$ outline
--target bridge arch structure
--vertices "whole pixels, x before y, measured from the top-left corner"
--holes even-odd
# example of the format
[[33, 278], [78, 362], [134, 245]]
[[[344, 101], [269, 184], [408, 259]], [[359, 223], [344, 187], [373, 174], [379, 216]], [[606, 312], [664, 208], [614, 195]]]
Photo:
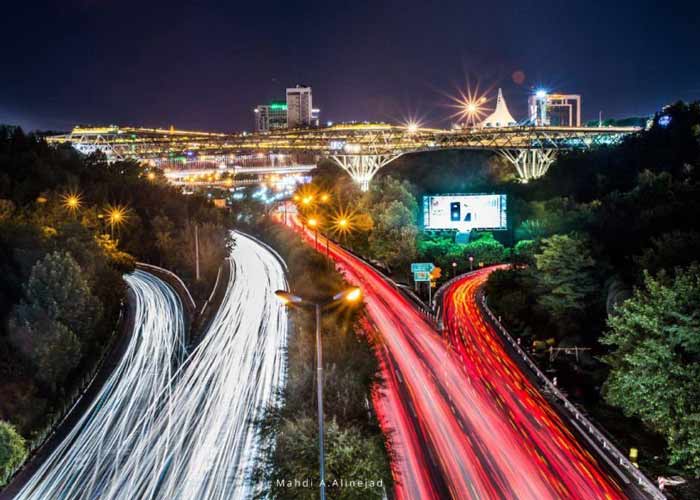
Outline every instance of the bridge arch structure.
[[561, 127], [537, 126], [479, 127], [449, 130], [426, 128], [410, 128], [385, 124], [353, 123], [323, 128], [295, 129], [253, 134], [230, 134], [112, 126], [102, 127], [75, 127], [71, 133], [46, 138], [52, 144], [69, 142], [77, 150], [87, 154], [97, 151], [104, 152], [109, 162], [126, 158], [154, 162], [165, 162], [174, 158], [182, 158], [185, 162], [208, 158], [224, 163], [241, 155], [266, 155], [311, 156], [316, 160], [326, 157], [332, 160], [344, 170], [366, 191], [378, 170], [402, 155], [409, 153], [456, 149], [492, 151], [506, 159], [516, 170], [519, 178], [525, 182], [543, 176], [561, 151], [589, 148], [617, 143], [625, 136], [639, 130], [633, 127]]

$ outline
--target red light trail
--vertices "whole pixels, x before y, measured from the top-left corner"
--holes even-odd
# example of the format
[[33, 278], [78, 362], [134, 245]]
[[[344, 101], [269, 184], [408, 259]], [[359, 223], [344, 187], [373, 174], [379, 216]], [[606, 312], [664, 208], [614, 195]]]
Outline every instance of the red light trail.
[[[513, 498], [538, 500], [562, 498], [624, 498], [623, 492], [579, 443], [559, 417], [509, 357], [496, 333], [484, 320], [476, 304], [476, 292], [491, 270], [486, 269], [457, 282], [445, 296], [447, 338], [442, 338], [396, 289], [369, 265], [332, 243], [328, 252], [349, 282], [362, 288], [368, 317], [377, 333], [379, 344], [377, 351], [385, 383], [374, 395], [375, 408], [397, 458], [393, 464], [397, 498]], [[305, 240], [314, 246], [314, 234], [307, 230]], [[325, 240], [320, 237], [318, 251], [325, 251]], [[290, 217], [291, 223], [299, 229], [299, 223]]]

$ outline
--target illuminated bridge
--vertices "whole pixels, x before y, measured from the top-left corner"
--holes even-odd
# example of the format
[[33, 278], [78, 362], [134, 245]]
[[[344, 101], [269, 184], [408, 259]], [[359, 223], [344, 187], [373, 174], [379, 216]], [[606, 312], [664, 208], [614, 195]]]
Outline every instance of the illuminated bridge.
[[108, 160], [135, 159], [159, 165], [179, 159], [185, 162], [208, 161], [229, 164], [242, 156], [283, 156], [312, 158], [314, 162], [321, 158], [330, 158], [342, 168], [365, 190], [378, 170], [400, 156], [410, 153], [452, 149], [487, 150], [495, 152], [508, 160], [515, 168], [520, 178], [525, 181], [543, 176], [559, 151], [594, 147], [600, 145], [617, 143], [626, 135], [639, 130], [633, 127], [557, 127], [517, 126], [495, 128], [483, 127], [450, 130], [363, 123], [359, 124], [341, 124], [325, 128], [281, 130], [267, 133], [250, 133], [230, 134], [110, 126], [106, 127], [76, 127], [70, 134], [48, 137], [50, 144], [68, 142], [79, 151], [88, 154], [98, 151], [104, 152]]

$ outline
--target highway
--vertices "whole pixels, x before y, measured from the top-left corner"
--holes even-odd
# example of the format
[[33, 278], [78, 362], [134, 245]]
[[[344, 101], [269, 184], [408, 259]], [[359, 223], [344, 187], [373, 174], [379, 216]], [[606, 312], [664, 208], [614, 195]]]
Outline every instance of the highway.
[[203, 339], [192, 353], [179, 373], [166, 409], [152, 425], [150, 431], [122, 464], [119, 476], [101, 498], [223, 499], [252, 497], [258, 490], [248, 480], [251, 465], [257, 460], [260, 446], [256, 423], [266, 405], [278, 403], [278, 390], [283, 386], [286, 376], [285, 350], [287, 339], [287, 313], [274, 295], [274, 290], [286, 288], [284, 269], [272, 253], [258, 243], [237, 232], [230, 260], [231, 271], [224, 299]]
[[43, 500], [48, 499], [98, 498], [121, 473], [120, 465], [142, 441], [152, 426], [160, 417], [160, 408], [168, 403], [170, 382], [178, 365], [182, 362], [185, 354], [185, 334], [182, 305], [176, 294], [163, 281], [145, 272], [137, 271], [124, 277], [133, 293], [135, 307], [134, 316], [134, 331], [123, 357], [85, 414], [25, 485], [15, 498]]
[[[391, 444], [397, 458], [393, 464], [397, 498], [511, 498], [539, 500], [565, 498], [596, 499], [624, 498], [622, 490], [601, 469], [592, 456], [581, 447], [534, 388], [525, 386], [526, 380], [498, 346], [495, 336], [483, 341], [484, 349], [461, 349], [444, 338], [416, 311], [398, 291], [370, 266], [331, 243], [330, 254], [348, 281], [362, 287], [369, 320], [377, 332], [380, 343], [379, 352], [385, 386], [375, 395], [374, 402], [383, 429], [388, 432]], [[453, 290], [446, 299], [459, 305], [448, 309], [449, 338], [454, 339], [456, 331], [463, 345], [482, 343], [482, 339], [470, 338], [484, 335], [485, 325], [475, 310], [462, 315], [462, 303], [476, 288], [458, 294]], [[513, 381], [523, 385], [511, 394], [497, 385]], [[313, 246], [314, 236], [308, 229], [305, 234], [307, 242]], [[319, 251], [325, 251], [325, 239], [319, 236]], [[295, 218], [289, 223], [299, 228]]]
[[494, 410], [501, 420], [507, 421], [524, 455], [536, 468], [537, 475], [553, 495], [568, 498], [612, 498], [624, 496], [620, 488], [591, 454], [572, 433], [567, 425], [509, 355], [500, 336], [483, 315], [477, 304], [477, 292], [495, 268], [487, 268], [464, 277], [448, 288], [444, 296], [444, 320], [450, 344], [457, 352], [461, 359], [470, 382], [483, 399], [494, 401]]
[[283, 266], [273, 254], [254, 240], [238, 233], [229, 261], [231, 271], [224, 299], [204, 337], [184, 362], [184, 332], [181, 304], [170, 288], [153, 276], [139, 271], [126, 278], [137, 298], [136, 331], [127, 353], [94, 404], [67, 438], [16, 498], [41, 500], [50, 499], [208, 499], [252, 498], [260, 489], [249, 481], [250, 466], [257, 460], [261, 444], [256, 423], [266, 406], [279, 403], [278, 394], [286, 379], [287, 312], [273, 292], [287, 287]]

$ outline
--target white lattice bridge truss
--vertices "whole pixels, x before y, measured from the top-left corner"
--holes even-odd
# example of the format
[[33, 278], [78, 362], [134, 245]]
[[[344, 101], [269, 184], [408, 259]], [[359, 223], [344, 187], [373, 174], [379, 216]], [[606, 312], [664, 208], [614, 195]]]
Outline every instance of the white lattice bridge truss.
[[97, 151], [104, 153], [109, 161], [128, 159], [157, 162], [175, 158], [189, 160], [205, 158], [224, 158], [228, 155], [311, 155], [317, 160], [324, 157], [331, 159], [347, 172], [365, 191], [378, 170], [400, 156], [410, 153], [454, 149], [487, 150], [496, 152], [513, 165], [522, 181], [538, 178], [545, 174], [558, 153], [563, 150], [582, 149], [618, 143], [624, 136], [639, 131], [633, 127], [554, 127], [514, 126], [495, 128], [484, 127], [449, 130], [421, 128], [417, 129], [391, 125], [362, 123], [358, 124], [343, 124], [325, 128], [284, 130], [266, 133], [246, 134], [225, 134], [164, 129], [150, 129], [112, 126], [106, 127], [76, 127], [70, 134], [47, 137], [48, 141], [55, 144], [67, 142], [80, 151], [87, 154]]

